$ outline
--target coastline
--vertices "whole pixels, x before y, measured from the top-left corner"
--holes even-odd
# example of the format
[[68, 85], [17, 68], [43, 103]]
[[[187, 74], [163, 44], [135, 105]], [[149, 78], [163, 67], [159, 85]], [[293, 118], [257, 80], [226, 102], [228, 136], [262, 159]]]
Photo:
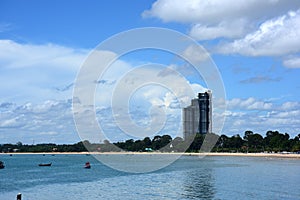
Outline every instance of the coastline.
[[188, 153], [170, 152], [172, 153], [166, 152], [167, 153], [161, 152], [36, 152], [38, 153], [32, 152], [14, 152], [10, 153], [0, 153], [0, 155], [28, 155], [32, 154], [41, 155], [91, 155], [95, 154], [100, 155], [173, 155], [194, 156], [202, 156], [200, 157], [207, 156], [232, 156], [253, 157], [260, 157], [279, 158], [293, 158], [300, 159], [300, 154], [286, 153], [236, 153], [218, 152], [198, 153]]

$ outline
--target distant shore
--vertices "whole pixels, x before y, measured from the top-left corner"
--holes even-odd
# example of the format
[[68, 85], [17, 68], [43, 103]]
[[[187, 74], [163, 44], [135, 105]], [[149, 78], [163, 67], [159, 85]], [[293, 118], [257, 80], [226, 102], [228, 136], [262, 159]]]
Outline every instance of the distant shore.
[[39, 154], [44, 155], [42, 154], [49, 155], [65, 155], [63, 154], [70, 155], [85, 155], [89, 154], [106, 155], [124, 155], [128, 154], [133, 155], [175, 155], [194, 156], [234, 156], [255, 157], [264, 157], [285, 158], [295, 158], [300, 159], [300, 154], [288, 153], [233, 153], [219, 152], [199, 153], [181, 153], [173, 152], [169, 153], [157, 152], [36, 152], [38, 153], [30, 152], [15, 152], [11, 153], [0, 153], [0, 155], [9, 155], [34, 154]]

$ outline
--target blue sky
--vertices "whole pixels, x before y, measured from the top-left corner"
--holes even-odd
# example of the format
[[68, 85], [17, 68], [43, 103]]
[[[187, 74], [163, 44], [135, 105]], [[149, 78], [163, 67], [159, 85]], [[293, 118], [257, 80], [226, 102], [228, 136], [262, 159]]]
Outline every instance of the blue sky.
[[[293, 137], [300, 133], [300, 96], [298, 91], [300, 87], [300, 5], [299, 1], [272, 0], [260, 1], [206, 0], [202, 1], [156, 0], [133, 1], [123, 0], [86, 1], [30, 0], [26, 1], [0, 0], [0, 143], [12, 142], [39, 143], [43, 142], [72, 143], [80, 140], [75, 128], [72, 113], [72, 94], [74, 83], [80, 67], [91, 51], [101, 42], [116, 34], [133, 28], [154, 27], [169, 28], [190, 36], [206, 49], [220, 71], [226, 92], [226, 119], [222, 133], [228, 135], [243, 134], [247, 129], [264, 135], [268, 129], [288, 133]], [[127, 138], [117, 133], [121, 132], [107, 113], [111, 92], [102, 93], [101, 89], [112, 91], [122, 74], [138, 65], [154, 62], [164, 64], [185, 74], [196, 92], [206, 87], [202, 80], [193, 78], [185, 67], [176, 57], [165, 52], [150, 50], [133, 52], [120, 58], [107, 75], [107, 80], [99, 81], [96, 110], [98, 119], [106, 131], [113, 135], [110, 139], [115, 141]], [[131, 114], [136, 123], [147, 126], [149, 119], [148, 111], [150, 105], [159, 105], [167, 110], [167, 122], [165, 128], [159, 133], [174, 135], [180, 123], [181, 111], [173, 97], [164, 89], [146, 87], [140, 90], [132, 97]]]

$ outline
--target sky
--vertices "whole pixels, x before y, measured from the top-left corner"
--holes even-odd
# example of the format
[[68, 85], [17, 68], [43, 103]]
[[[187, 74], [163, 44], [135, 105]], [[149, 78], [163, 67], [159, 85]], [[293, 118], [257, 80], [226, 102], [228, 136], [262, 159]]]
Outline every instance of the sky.
[[[238, 1], [198, 0], [185, 1], [175, 0], [148, 0], [138, 1], [120, 0], [86, 1], [30, 0], [26, 1], [0, 0], [0, 143], [15, 143], [19, 141], [26, 143], [74, 143], [84, 139], [81, 134], [77, 132], [73, 116], [72, 100], [74, 87], [80, 70], [95, 48], [103, 42], [122, 32], [138, 28], [150, 27], [167, 28], [186, 35], [194, 40], [206, 50], [219, 72], [224, 85], [226, 110], [222, 115], [226, 117], [223, 128], [218, 134], [235, 135], [239, 133], [242, 137], [247, 129], [264, 136], [268, 130], [277, 130], [283, 133], [289, 133], [292, 138], [300, 133], [300, 80], [300, 0], [242, 0]], [[93, 111], [102, 130], [110, 141], [120, 141], [131, 138], [137, 139], [158, 134], [168, 134], [174, 137], [182, 135], [181, 108], [189, 104], [191, 99], [208, 88], [204, 77], [197, 77], [191, 67], [184, 61], [171, 53], [155, 49], [144, 49], [123, 55], [111, 66], [104, 76], [94, 82], [97, 86]], [[156, 84], [142, 86], [132, 93], [128, 105], [131, 120], [141, 128], [139, 134], [132, 129], [123, 134], [114, 117], [121, 115], [116, 108], [111, 115], [113, 92], [127, 72], [132, 72], [141, 77], [152, 76], [153, 82], [158, 81], [159, 69], [150, 63], [160, 64], [172, 72], [164, 79], [179, 87], [187, 82], [195, 93], [191, 96], [184, 93], [179, 100], [168, 88]], [[163, 109], [166, 114], [151, 119], [151, 108], [156, 106]], [[148, 131], [151, 120], [164, 121], [160, 130]], [[119, 97], [115, 103], [119, 105], [126, 105], [127, 101]], [[124, 81], [119, 90], [126, 91], [127, 85]], [[142, 65], [148, 65], [140, 71], [133, 71]], [[218, 116], [212, 123], [218, 124]], [[192, 51], [190, 55], [195, 56]]]

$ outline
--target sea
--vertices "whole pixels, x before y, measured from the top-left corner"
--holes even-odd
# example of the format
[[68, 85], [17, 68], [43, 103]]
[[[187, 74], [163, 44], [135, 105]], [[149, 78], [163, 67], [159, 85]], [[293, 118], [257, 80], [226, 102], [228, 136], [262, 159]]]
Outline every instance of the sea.
[[[171, 164], [158, 170], [145, 173], [135, 173], [116, 170], [99, 161], [91, 155], [47, 154], [15, 154], [11, 156], [3, 153], [0, 158], [5, 164], [5, 168], [0, 170], [0, 200], [15, 200], [18, 193], [22, 193], [22, 200], [79, 200], [86, 199], [90, 200], [107, 199], [115, 200], [150, 199], [197, 199], [210, 200], [255, 199], [274, 200], [278, 199], [291, 200], [300, 199], [300, 159], [253, 157], [223, 156], [207, 156], [203, 158], [195, 156], [182, 156]], [[119, 165], [125, 166], [134, 164], [126, 162], [125, 156], [138, 156], [136, 155], [106, 155], [108, 159], [119, 160]], [[52, 167], [39, 167], [38, 163], [51, 163]], [[86, 161], [91, 163], [91, 169], [83, 168]], [[148, 155], [144, 155], [146, 161]], [[160, 155], [165, 157], [170, 155]]]

